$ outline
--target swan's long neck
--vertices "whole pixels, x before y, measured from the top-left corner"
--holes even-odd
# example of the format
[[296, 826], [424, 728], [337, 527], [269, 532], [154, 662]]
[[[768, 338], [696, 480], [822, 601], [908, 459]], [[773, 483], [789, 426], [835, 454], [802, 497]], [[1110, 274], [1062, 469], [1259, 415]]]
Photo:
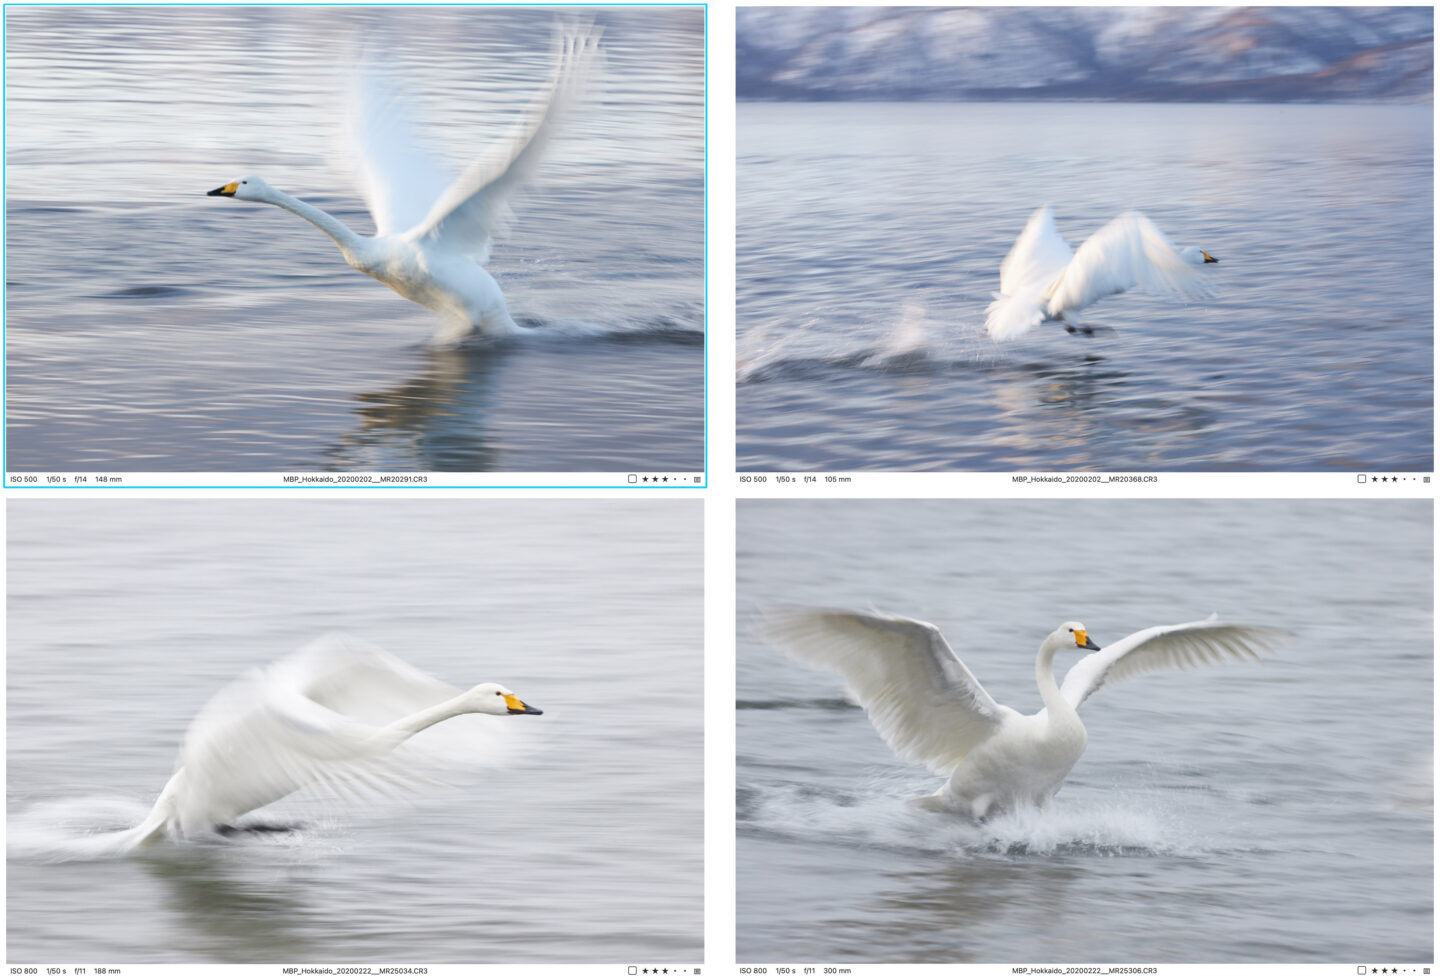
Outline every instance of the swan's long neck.
[[1079, 724], [1079, 715], [1063, 696], [1055, 680], [1053, 666], [1054, 657], [1063, 641], [1052, 635], [1042, 643], [1036, 660], [1036, 681], [1051, 724]]
[[403, 742], [421, 731], [457, 715], [470, 711], [466, 695], [462, 695], [421, 710], [386, 726], [370, 737], [369, 746], [377, 751], [388, 751], [398, 746]]
[[362, 238], [333, 216], [320, 209], [271, 187], [271, 196], [265, 199], [267, 203], [271, 203], [294, 213], [309, 221], [333, 239], [347, 256], [361, 243]]

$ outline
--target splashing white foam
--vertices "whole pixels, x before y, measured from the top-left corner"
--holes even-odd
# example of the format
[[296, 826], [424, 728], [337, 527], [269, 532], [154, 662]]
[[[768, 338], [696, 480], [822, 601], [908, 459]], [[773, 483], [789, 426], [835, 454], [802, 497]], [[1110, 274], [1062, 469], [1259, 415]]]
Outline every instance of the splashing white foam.
[[927, 359], [932, 349], [932, 331], [923, 304], [913, 299], [903, 303], [901, 315], [890, 327], [889, 331], [874, 351], [861, 362], [863, 367], [893, 367]]
[[897, 781], [893, 776], [879, 776], [853, 796], [792, 785], [763, 792], [755, 805], [754, 822], [758, 828], [800, 839], [901, 851], [923, 851], [945, 854], [1051, 855], [1056, 854], [1194, 854], [1205, 850], [1195, 829], [1186, 822], [1183, 813], [1152, 796], [1107, 792], [1102, 801], [1078, 795], [1057, 798], [1048, 809], [1022, 808], [977, 824], [959, 816], [933, 812], [913, 805], [913, 800], [933, 790], [933, 786], [917, 787], [912, 779]]
[[846, 369], [888, 374], [930, 373], [951, 370], [966, 370], [1003, 362], [1012, 355], [986, 335], [978, 324], [945, 322], [931, 318], [923, 302], [911, 298], [904, 303], [898, 318], [877, 324], [879, 339], [856, 344], [856, 338], [827, 335], [823, 329], [814, 329], [824, 318], [816, 318], [793, 325], [779, 320], [752, 328], [744, 339], [748, 351], [737, 358], [737, 383], [765, 381], [784, 376], [786, 369]]
[[533, 324], [535, 331], [514, 339], [520, 342], [542, 342], [560, 339], [643, 339], [649, 337], [693, 338], [696, 342], [703, 340], [703, 330], [696, 327], [687, 319], [662, 315], [640, 319], [632, 319], [609, 323], [601, 323], [578, 319], [552, 318]]
[[120, 856], [130, 850], [132, 831], [149, 813], [149, 805], [138, 800], [101, 797], [86, 797], [46, 802], [11, 815], [7, 825], [7, 853], [10, 858], [51, 862], [97, 860]]
[[[347, 850], [349, 845], [343, 837], [341, 826], [323, 815], [323, 808], [312, 804], [293, 832], [205, 836], [194, 840], [159, 842], [137, 851], [133, 845], [134, 829], [150, 811], [150, 805], [139, 800], [110, 797], [76, 797], [42, 803], [11, 815], [7, 825], [7, 854], [10, 859], [49, 864], [183, 853], [188, 848], [203, 847], [283, 849], [297, 854], [300, 860]], [[285, 820], [267, 821], [265, 811], [257, 811], [244, 822], [281, 823]]]
[[789, 359], [798, 339], [807, 335], [810, 329], [820, 320], [813, 318], [795, 326], [786, 328], [781, 332], [776, 331], [777, 321], [762, 325], [751, 332], [747, 339], [748, 352], [737, 357], [737, 383], [743, 383], [753, 380], [762, 380], [767, 376], [771, 367]]

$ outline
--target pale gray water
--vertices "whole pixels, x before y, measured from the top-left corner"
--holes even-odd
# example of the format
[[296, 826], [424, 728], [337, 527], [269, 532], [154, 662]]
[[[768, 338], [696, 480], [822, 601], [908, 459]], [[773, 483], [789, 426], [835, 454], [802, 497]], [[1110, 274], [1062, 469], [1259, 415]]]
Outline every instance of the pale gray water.
[[[244, 962], [697, 962], [702, 955], [702, 519], [698, 501], [397, 501], [9, 501], [7, 961], [15, 963]], [[95, 832], [138, 822], [171, 772], [182, 735], [195, 712], [230, 679], [332, 629], [359, 636], [456, 685], [501, 682], [546, 712], [539, 717], [453, 719], [423, 734], [446, 739], [446, 726], [474, 720], [503, 730], [510, 766], [477, 765], [430, 801], [365, 806], [303, 796], [265, 808], [268, 819], [308, 823], [299, 835], [160, 847], [146, 856], [75, 860]]]
[[[8, 470], [233, 471], [319, 470], [580, 471], [699, 468], [703, 465], [704, 185], [703, 11], [696, 8], [195, 8], [16, 8], [6, 12]], [[346, 172], [349, 156], [340, 139], [347, 59], [363, 45], [382, 52], [415, 91], [437, 151], [455, 171], [498, 145], [549, 78], [553, 23], [593, 15], [604, 28], [605, 65], [593, 94], [548, 152], [533, 187], [516, 198], [516, 220], [488, 263], [518, 321], [543, 329], [521, 342], [445, 351], [428, 343], [444, 321], [347, 266], [332, 242], [305, 221], [276, 207], [204, 196], [220, 184], [253, 173], [369, 234], [374, 227]]]
[[[746, 501], [738, 512], [737, 932], [740, 962], [1430, 962], [1433, 956], [1433, 623], [1432, 502], [1269, 501]], [[1049, 811], [994, 820], [981, 830], [903, 802], [935, 791], [941, 778], [896, 760], [834, 676], [800, 666], [755, 639], [749, 627], [757, 603], [780, 601], [880, 608], [934, 622], [994, 698], [1028, 714], [1039, 709], [1033, 658], [1041, 640], [1064, 619], [1081, 619], [1101, 645], [1141, 628], [1208, 616], [1289, 628], [1295, 637], [1266, 661], [1131, 678], [1099, 693], [1082, 708], [1090, 744]]]
[[[1430, 470], [1432, 466], [1433, 344], [1433, 108], [1427, 105], [741, 104], [737, 120], [737, 463], [742, 469], [1041, 470]], [[1000, 265], [1032, 210], [1048, 202], [1073, 247], [1125, 209], [1142, 210], [1178, 245], [1196, 244], [1215, 255], [1216, 299], [1187, 306], [1140, 292], [1111, 297], [1084, 311], [1082, 321], [1107, 329], [1094, 336], [1070, 336], [1057, 324], [1044, 324], [1016, 343], [994, 344], [981, 333]]]

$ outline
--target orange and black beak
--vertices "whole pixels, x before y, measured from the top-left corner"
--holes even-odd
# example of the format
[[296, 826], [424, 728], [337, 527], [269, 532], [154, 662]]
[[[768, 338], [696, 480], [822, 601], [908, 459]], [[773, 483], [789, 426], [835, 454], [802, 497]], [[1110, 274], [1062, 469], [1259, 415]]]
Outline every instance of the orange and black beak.
[[1075, 630], [1074, 635], [1077, 647], [1085, 649], [1097, 651], [1101, 649], [1089, 636], [1087, 632], [1083, 630]]
[[1208, 253], [1202, 251], [1202, 255], [1204, 256], [1204, 264], [1214, 263], [1218, 263], [1218, 259], [1215, 258]]
[[526, 704], [517, 697], [508, 694], [504, 696], [508, 710], [508, 714], [530, 714], [539, 715], [544, 714], [542, 710]]
[[232, 182], [223, 186], [207, 192], [207, 196], [221, 196], [234, 197], [236, 191], [238, 187], [238, 182]]

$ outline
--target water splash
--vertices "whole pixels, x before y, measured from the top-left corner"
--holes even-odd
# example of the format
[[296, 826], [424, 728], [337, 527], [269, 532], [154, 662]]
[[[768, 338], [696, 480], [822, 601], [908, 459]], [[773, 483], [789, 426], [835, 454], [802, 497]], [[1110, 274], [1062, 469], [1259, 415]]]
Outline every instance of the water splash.
[[877, 347], [859, 365], [868, 368], [893, 369], [923, 365], [931, 359], [930, 352], [936, 348], [934, 330], [922, 303], [910, 299], [903, 304], [901, 316], [892, 325]]
[[612, 340], [646, 342], [669, 342], [698, 345], [704, 344], [705, 330], [694, 318], [680, 315], [658, 314], [603, 323], [579, 319], [554, 318], [544, 319], [530, 318], [521, 320], [522, 325], [531, 328], [533, 332], [507, 340], [517, 343], [544, 343], [552, 341], [595, 340]]
[[[343, 835], [342, 824], [325, 815], [324, 808], [313, 803], [299, 820], [267, 820], [259, 810], [236, 821], [241, 832], [224, 835], [218, 833], [181, 841], [165, 841], [136, 848], [135, 830], [151, 810], [151, 803], [128, 797], [72, 797], [38, 804], [11, 815], [7, 825], [7, 855], [10, 860], [43, 863], [99, 861], [135, 856], [162, 860], [199, 849], [265, 848], [272, 852], [281, 851], [301, 853], [309, 857], [345, 850], [348, 846]], [[286, 832], [244, 833], [244, 828], [251, 823], [280, 823], [294, 826]]]
[[775, 323], [755, 330], [749, 337], [750, 352], [737, 363], [737, 383], [809, 378], [839, 370], [898, 375], [933, 374], [987, 367], [1007, 358], [1004, 348], [985, 337], [979, 324], [947, 323], [932, 319], [921, 301], [907, 300], [897, 319], [880, 325], [882, 332], [879, 339], [856, 347], [852, 341], [824, 338], [829, 349], [818, 349], [808, 338], [821, 335], [823, 330], [811, 330], [823, 318], [814, 318], [796, 326], [785, 324], [780, 331]]
[[1179, 855], [1201, 853], [1204, 848], [1197, 830], [1188, 824], [1181, 811], [1149, 794], [1109, 792], [1104, 799], [1058, 796], [1048, 809], [1025, 807], [977, 824], [957, 815], [933, 812], [914, 805], [914, 800], [936, 789], [933, 785], [917, 786], [913, 778], [878, 777], [857, 794], [799, 785], [782, 786], [752, 793], [743, 816], [752, 829], [762, 833], [818, 843], [839, 844], [899, 852], [955, 856], [960, 855], [1044, 856], [1057, 855]]
[[100, 860], [122, 856], [132, 850], [133, 831], [149, 813], [150, 805], [134, 799], [107, 797], [82, 797], [41, 803], [11, 816], [7, 825], [7, 853], [9, 858], [45, 862]]

